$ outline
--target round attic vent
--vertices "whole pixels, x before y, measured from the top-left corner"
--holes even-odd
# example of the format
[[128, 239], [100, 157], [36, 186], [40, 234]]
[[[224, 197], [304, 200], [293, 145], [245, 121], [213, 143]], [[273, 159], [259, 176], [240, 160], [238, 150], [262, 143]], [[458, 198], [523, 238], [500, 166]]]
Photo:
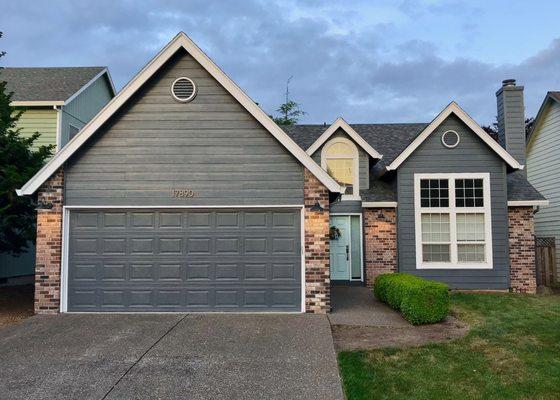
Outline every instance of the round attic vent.
[[459, 143], [460, 139], [459, 135], [456, 131], [450, 130], [448, 130], [442, 134], [441, 140], [444, 146], [448, 148], [452, 148], [456, 147]]
[[182, 102], [188, 102], [193, 100], [196, 95], [197, 90], [195, 85], [193, 81], [189, 78], [185, 77], [180, 77], [173, 82], [171, 89], [172, 95], [177, 101]]

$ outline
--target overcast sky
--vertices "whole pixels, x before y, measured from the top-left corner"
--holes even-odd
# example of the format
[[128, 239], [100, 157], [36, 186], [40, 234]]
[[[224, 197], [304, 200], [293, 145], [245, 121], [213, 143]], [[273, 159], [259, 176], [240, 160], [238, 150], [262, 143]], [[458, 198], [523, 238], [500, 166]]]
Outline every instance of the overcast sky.
[[287, 77], [293, 76], [290, 87], [291, 96], [307, 113], [301, 122], [314, 123], [331, 122], [340, 115], [351, 123], [384, 122], [429, 122], [450, 101], [455, 100], [482, 125], [492, 122], [496, 114], [495, 93], [504, 78], [516, 78], [524, 86], [527, 117], [535, 114], [547, 90], [560, 90], [560, 1], [490, 0], [433, 0], [375, 1], [345, 0], [215, 1], [209, 0], [155, 1], [16, 1], [0, 0], [0, 31], [4, 32], [0, 48], [8, 53], [0, 61], [1, 66], [72, 66], [107, 65], [118, 90], [179, 31], [184, 31], [234, 80], [270, 114], [282, 103]]

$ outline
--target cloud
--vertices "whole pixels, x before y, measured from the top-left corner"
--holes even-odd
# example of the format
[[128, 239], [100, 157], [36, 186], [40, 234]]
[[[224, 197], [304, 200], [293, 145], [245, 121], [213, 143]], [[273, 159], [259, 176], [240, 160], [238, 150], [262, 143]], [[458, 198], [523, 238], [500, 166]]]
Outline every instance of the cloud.
[[[513, 77], [526, 86], [527, 115], [534, 115], [546, 91], [559, 87], [560, 39], [553, 40], [547, 48], [513, 64], [498, 64], [465, 57], [449, 57], [445, 45], [436, 41], [399, 35], [404, 22], [433, 15], [440, 19], [460, 8], [470, 17], [481, 10], [457, 0], [452, 7], [436, 0], [413, 4], [405, 2], [395, 7], [390, 3], [304, 2], [286, 1], [278, 2], [254, 0], [217, 2], [208, 0], [172, 1], [162, 2], [151, 0], [142, 2], [126, 1], [71, 2], [67, 1], [6, 3], [3, 7], [0, 24], [5, 35], [0, 44], [9, 54], [1, 60], [8, 65], [29, 66], [108, 65], [117, 86], [122, 87], [177, 31], [184, 30], [256, 101], [268, 112], [273, 112], [282, 101], [287, 77], [294, 75], [290, 88], [292, 96], [307, 112], [303, 122], [330, 122], [340, 115], [352, 122], [404, 122], [429, 121], [451, 100], [458, 101], [475, 119], [484, 124], [492, 122], [496, 113], [494, 94], [502, 79]], [[463, 32], [479, 32], [476, 22], [464, 22], [460, 28]]]

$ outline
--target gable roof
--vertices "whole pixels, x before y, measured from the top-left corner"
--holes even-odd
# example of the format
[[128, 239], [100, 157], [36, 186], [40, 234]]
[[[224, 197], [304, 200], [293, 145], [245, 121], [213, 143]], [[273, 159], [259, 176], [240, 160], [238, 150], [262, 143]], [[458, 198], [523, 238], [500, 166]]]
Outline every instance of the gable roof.
[[543, 101], [535, 118], [533, 126], [528, 134], [526, 138], [527, 148], [529, 148], [529, 145], [533, 137], [534, 132], [536, 131], [541, 122], [542, 117], [548, 105], [552, 102], [556, 102], [560, 104], [560, 91], [548, 91]]
[[39, 106], [62, 105], [66, 104], [80, 92], [100, 77], [106, 75], [114, 96], [115, 90], [107, 68], [100, 66], [94, 67], [43, 67], [32, 68], [8, 67], [0, 69], [0, 81], [6, 81], [7, 92], [13, 92], [11, 105], [16, 106]]
[[[378, 151], [384, 157], [375, 164], [375, 170], [380, 174], [384, 171], [394, 170], [412, 154], [420, 145], [449, 115], [454, 114], [460, 119], [513, 169], [524, 169], [521, 165], [465, 112], [455, 102], [451, 102], [431, 123], [361, 124], [350, 124], [351, 129], [361, 136], [370, 146]], [[282, 127], [302, 148], [308, 149], [323, 136], [328, 128], [324, 125], [296, 125]]]
[[180, 32], [118, 93], [87, 125], [32, 178], [21, 188], [17, 191], [18, 195], [31, 195], [86, 142], [115, 112], [121, 108], [134, 93], [167, 62], [172, 55], [182, 48], [184, 49], [215, 79], [254, 117], [303, 165], [322, 183], [332, 192], [341, 193], [341, 186], [312, 160], [310, 156], [302, 149], [246, 94], [184, 33]]
[[451, 102], [398, 156], [388, 165], [386, 166], [386, 170], [390, 171], [398, 168], [435, 130], [445, 119], [453, 113], [463, 122], [484, 142], [513, 169], [522, 169], [525, 167], [516, 160], [487, 133], [462, 109], [455, 102]]
[[[384, 123], [379, 124], [350, 124], [348, 125], [384, 158], [377, 160], [376, 165], [384, 165], [390, 162], [407, 147], [406, 146], [429, 124], [425, 123]], [[324, 124], [303, 124], [301, 125], [283, 126], [283, 128], [290, 137], [304, 149], [308, 149], [324, 133], [328, 126]]]
[[310, 147], [306, 150], [307, 154], [312, 155], [316, 151], [339, 129], [343, 130], [345, 132], [363, 149], [372, 157], [377, 159], [381, 159], [382, 155], [380, 154], [350, 126], [343, 118], [339, 117], [330, 127], [321, 134]]

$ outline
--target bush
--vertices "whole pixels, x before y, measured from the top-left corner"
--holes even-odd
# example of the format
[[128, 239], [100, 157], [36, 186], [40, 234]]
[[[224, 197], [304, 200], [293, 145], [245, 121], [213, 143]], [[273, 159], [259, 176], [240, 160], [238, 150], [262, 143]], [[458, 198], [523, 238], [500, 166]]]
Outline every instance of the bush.
[[374, 292], [376, 297], [380, 300], [401, 313], [406, 320], [415, 325], [440, 322], [447, 317], [449, 308], [449, 289], [447, 285], [443, 283], [427, 280], [417, 276], [403, 273], [395, 273], [393, 274], [382, 274], [377, 277], [374, 284]]

